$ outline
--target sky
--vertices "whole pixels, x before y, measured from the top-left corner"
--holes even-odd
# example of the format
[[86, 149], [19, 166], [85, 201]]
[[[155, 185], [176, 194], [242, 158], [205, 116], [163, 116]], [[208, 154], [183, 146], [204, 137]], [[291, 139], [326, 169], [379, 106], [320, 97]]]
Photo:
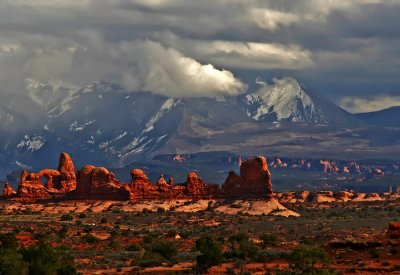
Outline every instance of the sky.
[[33, 79], [72, 87], [85, 85], [95, 81], [104, 81], [118, 84], [132, 92], [144, 90], [173, 97], [222, 97], [254, 92], [258, 81], [271, 82], [273, 78], [294, 77], [310, 90], [327, 98], [351, 112], [364, 112], [377, 110], [400, 104], [400, 0], [281, 0], [277, 1], [239, 0], [76, 0], [1, 0], [0, 5], [0, 98], [11, 93], [26, 93], [27, 79]]

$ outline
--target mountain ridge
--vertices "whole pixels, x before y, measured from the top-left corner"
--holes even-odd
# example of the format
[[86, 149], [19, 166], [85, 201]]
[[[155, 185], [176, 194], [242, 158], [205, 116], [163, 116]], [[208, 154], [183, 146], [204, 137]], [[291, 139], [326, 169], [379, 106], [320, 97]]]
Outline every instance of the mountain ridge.
[[[352, 132], [366, 124], [351, 114], [314, 93], [310, 92], [293, 78], [284, 78], [262, 86], [258, 91], [244, 95], [222, 98], [171, 98], [142, 91], [129, 93], [117, 85], [104, 82], [96, 82], [79, 88], [56, 86], [34, 82], [25, 99], [29, 108], [40, 114], [41, 119], [14, 134], [7, 131], [10, 127], [3, 125], [3, 146], [0, 150], [5, 160], [2, 164], [3, 168], [11, 170], [22, 166], [46, 166], [50, 161], [46, 156], [61, 151], [71, 152], [78, 164], [85, 163], [121, 167], [137, 159], [149, 159], [158, 154], [221, 151], [254, 154], [271, 152], [277, 154], [289, 151], [300, 156], [305, 152], [309, 155], [319, 151], [321, 155], [328, 153], [352, 152], [345, 147], [366, 143], [370, 137], [364, 138], [364, 133]], [[50, 105], [42, 104], [31, 98], [33, 93], [36, 98], [49, 98]], [[332, 140], [337, 140], [336, 148], [332, 148]]]

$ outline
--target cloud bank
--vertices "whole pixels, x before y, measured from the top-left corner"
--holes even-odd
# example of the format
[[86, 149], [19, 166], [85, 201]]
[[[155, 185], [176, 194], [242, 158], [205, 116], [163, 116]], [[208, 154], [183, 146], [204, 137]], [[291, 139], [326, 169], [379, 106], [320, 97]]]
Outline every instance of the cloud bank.
[[400, 106], [400, 96], [394, 96], [396, 97], [388, 96], [378, 96], [380, 97], [371, 98], [365, 99], [367, 98], [345, 97], [342, 99], [340, 104], [342, 108], [346, 109], [353, 113], [361, 113], [377, 111], [387, 108], [395, 106]]
[[246, 92], [246, 84], [253, 83], [258, 76], [270, 80], [274, 77], [291, 76], [298, 79], [310, 88], [337, 102], [341, 102], [343, 97], [367, 99], [376, 97], [382, 91], [392, 96], [399, 95], [400, 77], [400, 18], [398, 14], [400, 2], [395, 0], [354, 0], [350, 1], [290, 0], [219, 0], [213, 1], [183, 0], [123, 0], [101, 1], [94, 0], [74, 1], [44, 0], [33, 1], [21, 0], [7, 0], [0, 2], [0, 99], [7, 93], [24, 93], [25, 79], [30, 78], [46, 81], [53, 80], [79, 86], [95, 81], [109, 81], [122, 85], [129, 91], [145, 90], [174, 97], [196, 96], [214, 97], [234, 95]]

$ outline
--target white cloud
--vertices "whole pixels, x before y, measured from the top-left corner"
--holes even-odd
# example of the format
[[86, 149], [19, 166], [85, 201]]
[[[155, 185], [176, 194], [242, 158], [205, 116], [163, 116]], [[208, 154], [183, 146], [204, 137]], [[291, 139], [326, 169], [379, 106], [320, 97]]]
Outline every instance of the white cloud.
[[287, 13], [268, 9], [255, 8], [255, 9], [250, 10], [250, 13], [259, 27], [271, 30], [275, 30], [281, 26], [288, 26], [300, 21], [301, 18], [297, 15], [291, 13]]
[[[120, 45], [121, 53], [121, 57], [127, 60], [127, 66], [133, 68], [133, 70], [126, 70], [126, 74], [123, 77], [123, 83], [126, 88], [136, 90], [148, 90], [157, 93], [175, 97], [212, 97], [236, 95], [244, 91], [246, 87], [240, 80], [236, 79], [232, 73], [226, 70], [218, 70], [213, 65], [209, 64], [204, 65], [189, 57], [184, 56], [178, 51], [172, 48], [166, 48], [156, 42], [147, 40], [143, 41], [125, 42]], [[126, 62], [119, 60], [122, 64]]]
[[199, 60], [212, 63], [224, 68], [249, 69], [301, 69], [313, 65], [312, 55], [310, 51], [303, 49], [299, 46], [295, 45], [286, 45], [275, 43], [238, 42], [234, 41], [212, 40], [204, 40], [182, 39], [175, 35], [170, 33], [162, 33], [155, 36], [166, 45], [177, 49]]
[[[120, 84], [130, 91], [146, 90], [155, 93], [173, 97], [217, 97], [241, 94], [247, 87], [229, 71], [217, 69], [212, 64], [202, 64], [190, 57], [184, 55], [176, 49], [163, 47], [160, 43], [149, 40], [139, 40], [116, 42], [107, 42], [94, 32], [84, 32], [80, 35], [85, 37], [80, 46], [72, 45], [66, 41], [63, 46], [49, 38], [45, 40], [52, 43], [46, 46], [31, 47], [21, 46], [15, 51], [9, 50], [14, 48], [7, 45], [0, 49], [0, 61], [17, 64], [8, 69], [0, 65], [0, 81], [20, 83], [11, 89], [20, 89], [24, 79], [33, 78], [41, 81], [60, 80], [80, 86], [92, 82], [102, 80]], [[19, 77], [18, 81], [11, 77], [12, 74]], [[30, 41], [29, 45], [35, 44]]]
[[369, 99], [357, 97], [343, 97], [339, 105], [343, 108], [353, 113], [359, 113], [376, 111], [384, 109], [395, 106], [400, 106], [400, 96], [381, 96]]

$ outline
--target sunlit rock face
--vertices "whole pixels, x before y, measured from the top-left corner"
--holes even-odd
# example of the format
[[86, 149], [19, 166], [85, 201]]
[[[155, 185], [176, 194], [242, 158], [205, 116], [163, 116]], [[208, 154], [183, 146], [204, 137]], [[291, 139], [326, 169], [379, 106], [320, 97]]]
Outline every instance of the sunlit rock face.
[[78, 171], [77, 182], [77, 187], [73, 195], [78, 198], [99, 199], [124, 200], [129, 199], [130, 193], [128, 189], [120, 182], [115, 178], [113, 173], [109, 172], [106, 168], [102, 167], [96, 167], [91, 165], [87, 165]]
[[63, 152], [60, 156], [58, 170], [48, 169], [44, 169], [36, 173], [29, 173], [26, 171], [22, 171], [21, 180], [17, 192], [17, 196], [31, 198], [48, 198], [55, 194], [63, 194], [75, 190], [76, 186], [76, 178], [74, 166], [71, 157], [67, 153]]
[[15, 195], [16, 193], [8, 182], [6, 182], [3, 189], [3, 196], [6, 196], [7, 197]]
[[[143, 170], [136, 168], [131, 170], [131, 182], [125, 184], [116, 179], [113, 173], [103, 167], [96, 167], [92, 165], [85, 165], [76, 174], [73, 161], [67, 153], [61, 153], [59, 161], [58, 170], [44, 169], [36, 173], [22, 172], [20, 184], [16, 193], [16, 197], [38, 199], [46, 199], [54, 196], [80, 199], [133, 200], [194, 199], [204, 199], [234, 197], [241, 197], [245, 198], [254, 197], [270, 198], [272, 194], [272, 187], [270, 175], [265, 157], [258, 157], [241, 162], [240, 177], [231, 171], [221, 189], [218, 184], [210, 184], [203, 182], [202, 178], [195, 172], [189, 172], [186, 181], [182, 183], [174, 184], [173, 178], [166, 180], [162, 174], [154, 185]], [[4, 195], [9, 196], [14, 194], [11, 186], [6, 185], [4, 189]]]
[[253, 159], [243, 161], [240, 167], [240, 176], [236, 175], [232, 170], [229, 174], [222, 188], [224, 196], [247, 197], [272, 197], [272, 185], [271, 180], [270, 173], [268, 169], [267, 162], [265, 157], [260, 156]]

